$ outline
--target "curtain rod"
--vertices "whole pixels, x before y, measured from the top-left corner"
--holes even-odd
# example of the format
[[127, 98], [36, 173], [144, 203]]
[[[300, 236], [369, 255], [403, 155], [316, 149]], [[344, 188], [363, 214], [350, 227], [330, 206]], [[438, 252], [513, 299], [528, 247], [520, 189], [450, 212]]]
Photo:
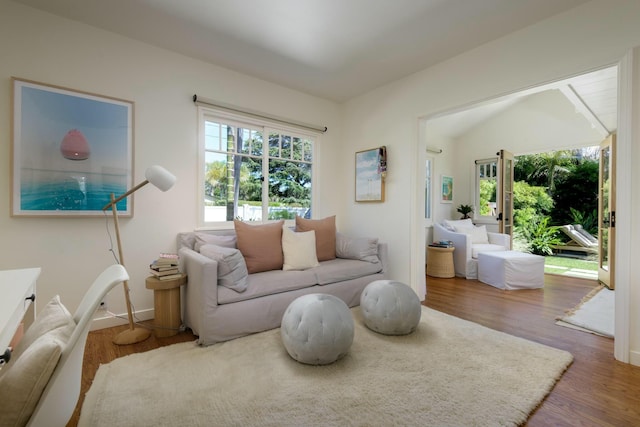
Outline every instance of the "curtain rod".
[[194, 103], [221, 108], [230, 111], [249, 115], [257, 118], [270, 120], [289, 125], [312, 130], [324, 133], [329, 129], [326, 126], [314, 125], [282, 118], [270, 115], [260, 112], [252, 111], [231, 105], [200, 97], [194, 94], [192, 99]]

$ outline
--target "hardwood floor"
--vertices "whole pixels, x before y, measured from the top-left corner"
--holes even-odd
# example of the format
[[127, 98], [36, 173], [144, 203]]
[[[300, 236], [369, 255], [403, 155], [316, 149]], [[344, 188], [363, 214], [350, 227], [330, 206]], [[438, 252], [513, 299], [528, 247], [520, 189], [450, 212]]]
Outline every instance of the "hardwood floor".
[[[613, 355], [613, 340], [555, 325], [555, 319], [566, 310], [574, 306], [597, 284], [593, 281], [546, 275], [544, 289], [535, 290], [503, 291], [473, 280], [427, 278], [427, 297], [424, 303], [428, 307], [517, 336], [568, 351], [574, 355], [574, 361], [551, 392], [527, 422], [526, 426], [640, 426], [640, 368], [615, 361]], [[150, 350], [175, 343], [194, 340], [195, 336], [186, 331], [173, 337], [159, 338], [153, 336], [141, 343], [125, 346], [115, 346], [110, 340], [126, 326], [90, 332], [87, 342], [84, 360], [81, 396], [74, 415], [67, 426], [75, 427], [78, 421], [80, 406], [100, 364], [131, 354]]]
[[429, 307], [494, 329], [570, 352], [574, 357], [574, 361], [548, 396], [528, 420], [526, 426], [640, 426], [640, 368], [615, 361], [613, 354], [613, 340], [603, 337], [555, 325], [555, 318], [574, 306], [592, 289], [598, 285], [595, 281], [550, 275], [545, 275], [545, 289], [531, 290], [503, 291], [473, 280], [427, 278], [427, 297], [424, 304]]

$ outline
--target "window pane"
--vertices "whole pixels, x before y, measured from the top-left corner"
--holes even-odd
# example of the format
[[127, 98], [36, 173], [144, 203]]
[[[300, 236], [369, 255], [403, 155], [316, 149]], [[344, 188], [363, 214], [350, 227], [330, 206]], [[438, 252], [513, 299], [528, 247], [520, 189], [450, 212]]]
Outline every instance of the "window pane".
[[281, 138], [282, 148], [280, 157], [284, 158], [285, 159], [289, 159], [292, 157], [291, 154], [292, 147], [291, 142], [291, 137], [289, 136], [281, 136]]
[[269, 156], [274, 157], [280, 157], [280, 135], [271, 133], [269, 135]]
[[311, 184], [312, 168], [311, 164], [280, 160], [271, 159], [269, 162], [269, 219], [293, 219], [297, 215], [309, 218], [311, 205]]
[[262, 132], [256, 131], [252, 131], [251, 134], [251, 154], [255, 156], [262, 156], [263, 150], [263, 143]]
[[302, 160], [303, 158], [303, 144], [301, 139], [294, 136], [293, 141], [293, 159], [296, 160]]
[[238, 128], [238, 136], [237, 140], [238, 144], [237, 151], [238, 153], [249, 154], [251, 147], [251, 131], [248, 129]]
[[205, 124], [205, 150], [222, 150], [220, 135], [220, 125], [214, 122], [206, 121]]
[[308, 140], [304, 140], [304, 153], [303, 160], [307, 162], [312, 162], [313, 158], [313, 147], [312, 142]]

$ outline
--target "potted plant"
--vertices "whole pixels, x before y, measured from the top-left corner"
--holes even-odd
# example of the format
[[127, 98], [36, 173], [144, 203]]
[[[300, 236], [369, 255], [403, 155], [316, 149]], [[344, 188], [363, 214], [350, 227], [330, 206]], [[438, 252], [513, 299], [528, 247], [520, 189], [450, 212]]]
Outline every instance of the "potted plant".
[[472, 205], [468, 205], [462, 204], [457, 207], [457, 212], [461, 213], [463, 215], [461, 219], [466, 219], [471, 218], [470, 214], [473, 213], [473, 209], [474, 210]]

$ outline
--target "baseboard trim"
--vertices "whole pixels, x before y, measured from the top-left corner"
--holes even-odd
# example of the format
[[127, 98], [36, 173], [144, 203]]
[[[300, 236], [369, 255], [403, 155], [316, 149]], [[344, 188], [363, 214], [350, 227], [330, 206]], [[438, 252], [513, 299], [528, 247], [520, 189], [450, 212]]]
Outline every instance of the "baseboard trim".
[[640, 366], [640, 351], [630, 351], [630, 364], [634, 365], [635, 366]]
[[[127, 313], [119, 314], [99, 311], [95, 313], [98, 315], [93, 319], [90, 330], [92, 331], [128, 324]], [[148, 309], [134, 312], [134, 321], [144, 321], [154, 319], [154, 309]]]

